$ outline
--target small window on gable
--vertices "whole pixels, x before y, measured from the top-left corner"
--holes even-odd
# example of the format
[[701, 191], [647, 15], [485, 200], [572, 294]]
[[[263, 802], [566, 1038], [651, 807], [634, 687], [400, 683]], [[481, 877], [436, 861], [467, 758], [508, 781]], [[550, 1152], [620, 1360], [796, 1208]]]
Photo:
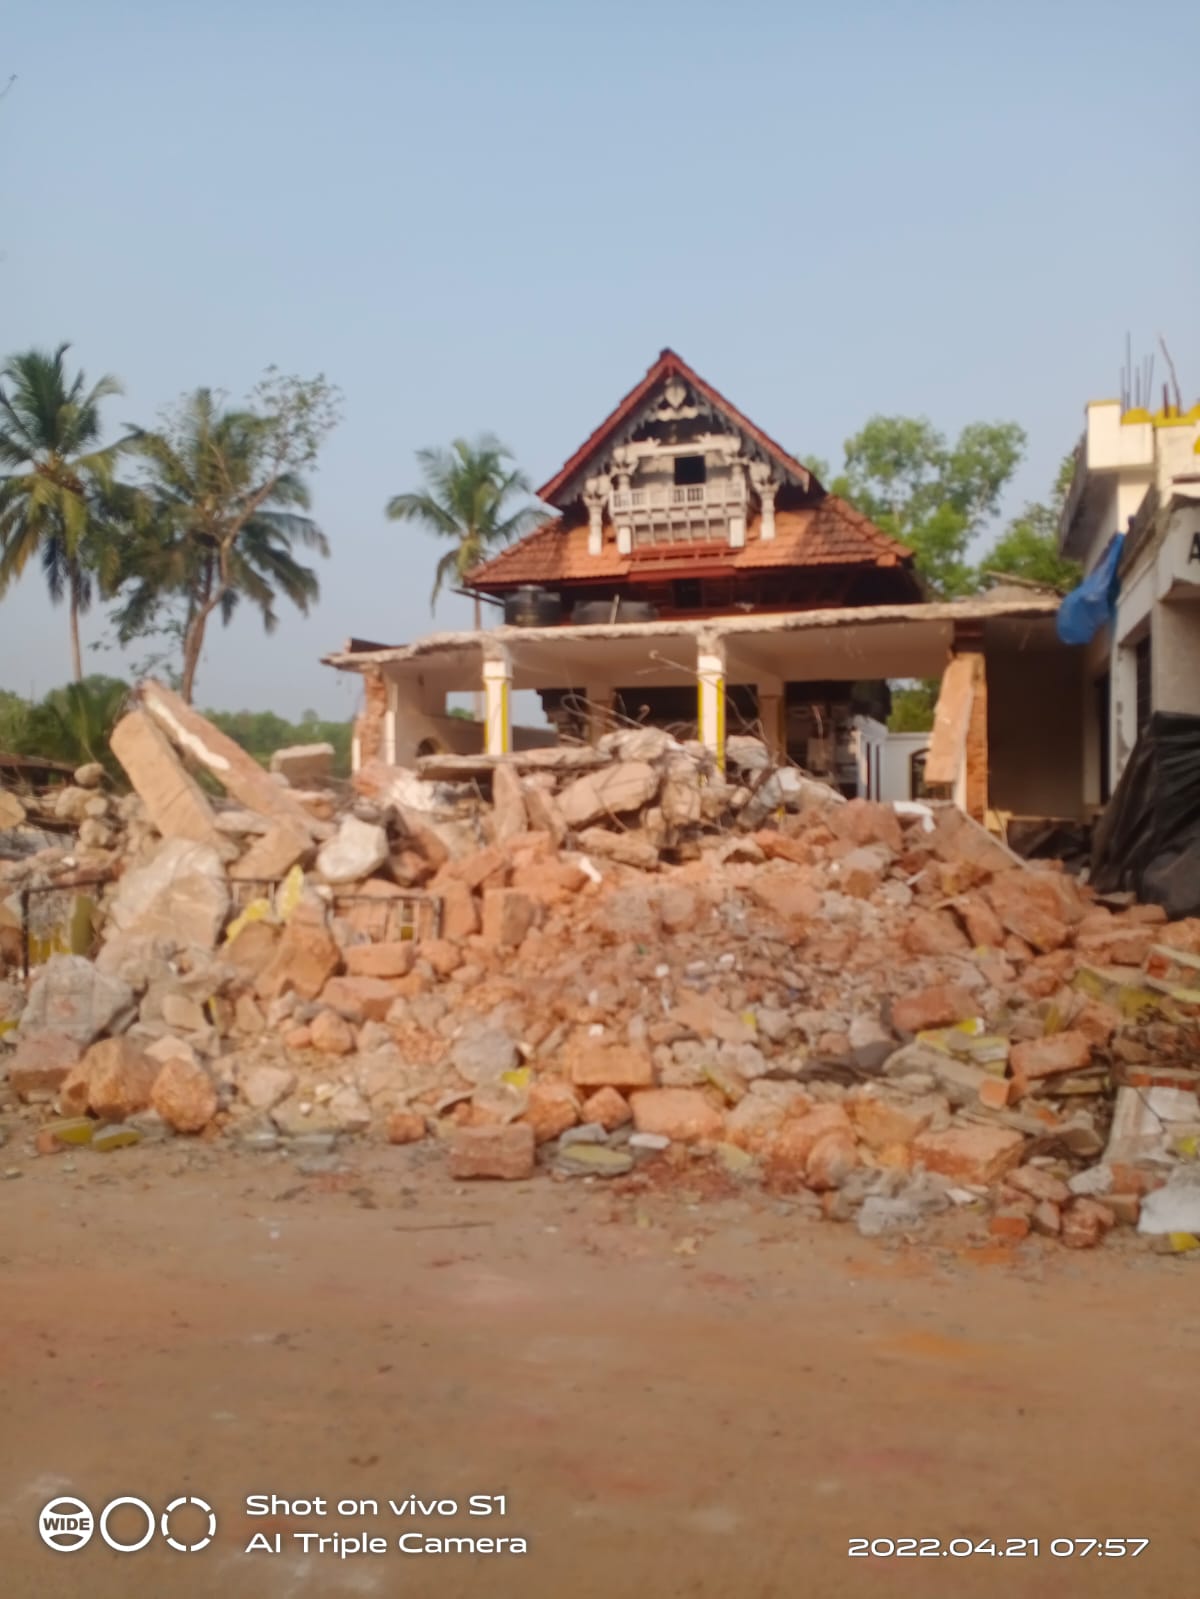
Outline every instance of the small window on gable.
[[704, 455], [695, 456], [676, 456], [674, 462], [674, 481], [677, 486], [705, 484], [706, 480], [706, 463]]

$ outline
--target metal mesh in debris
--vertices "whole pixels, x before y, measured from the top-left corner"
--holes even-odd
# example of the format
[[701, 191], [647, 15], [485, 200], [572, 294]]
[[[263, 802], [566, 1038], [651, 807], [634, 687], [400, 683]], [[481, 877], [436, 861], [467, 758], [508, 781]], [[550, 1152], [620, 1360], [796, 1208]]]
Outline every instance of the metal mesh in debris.
[[[431, 940], [442, 936], [442, 897], [421, 891], [397, 889], [385, 895], [333, 890], [330, 909], [334, 917], [345, 921], [371, 942], [390, 942]], [[242, 913], [252, 901], [263, 899], [274, 900], [287, 879], [239, 879], [230, 883], [234, 914]]]
[[96, 924], [98, 899], [106, 879], [92, 877], [49, 885], [26, 887], [21, 894], [22, 954], [23, 977], [28, 978], [33, 967], [44, 963], [56, 954], [73, 954], [91, 957], [96, 953], [99, 941]]

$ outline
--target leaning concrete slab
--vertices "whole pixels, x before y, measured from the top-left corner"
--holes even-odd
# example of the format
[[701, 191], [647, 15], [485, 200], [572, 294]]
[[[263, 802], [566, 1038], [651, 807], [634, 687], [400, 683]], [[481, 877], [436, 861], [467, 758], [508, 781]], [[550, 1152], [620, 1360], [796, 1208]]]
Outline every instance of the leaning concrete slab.
[[110, 744], [156, 828], [166, 838], [176, 838], [216, 846], [221, 836], [216, 827], [215, 816], [207, 797], [184, 768], [166, 736], [144, 711], [133, 711], [120, 720], [112, 732]]
[[180, 751], [206, 768], [227, 791], [251, 809], [270, 817], [292, 820], [311, 829], [312, 818], [292, 792], [269, 775], [236, 743], [188, 705], [176, 694], [157, 682], [148, 681], [139, 685], [137, 692], [141, 706], [162, 729]]

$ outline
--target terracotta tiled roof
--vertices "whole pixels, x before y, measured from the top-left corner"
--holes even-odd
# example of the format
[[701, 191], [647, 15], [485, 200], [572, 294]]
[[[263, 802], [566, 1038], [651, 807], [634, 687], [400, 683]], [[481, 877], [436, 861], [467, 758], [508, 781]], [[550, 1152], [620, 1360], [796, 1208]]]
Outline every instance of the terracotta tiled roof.
[[465, 582], [486, 592], [527, 584], [554, 586], [559, 583], [619, 579], [655, 566], [687, 566], [698, 555], [708, 566], [730, 571], [804, 567], [897, 567], [910, 562], [912, 552], [877, 529], [868, 519], [836, 496], [827, 495], [812, 507], [776, 512], [776, 538], [762, 541], [758, 516], [751, 518], [745, 547], [737, 551], [718, 541], [688, 545], [666, 544], [636, 549], [632, 555], [619, 554], [612, 529], [606, 526], [603, 551], [595, 556], [588, 553], [588, 527], [583, 523], [565, 529], [562, 519], [547, 523], [472, 571]]
[[816, 488], [820, 486], [805, 467], [747, 418], [670, 349], [664, 349], [641, 381], [620, 401], [618, 405], [563, 466], [557, 474], [538, 491], [538, 498], [548, 504], [556, 504], [558, 496], [569, 481], [603, 445], [608, 437], [635, 411], [661, 380], [673, 375], [685, 380], [770, 454], [793, 481], [811, 481]]

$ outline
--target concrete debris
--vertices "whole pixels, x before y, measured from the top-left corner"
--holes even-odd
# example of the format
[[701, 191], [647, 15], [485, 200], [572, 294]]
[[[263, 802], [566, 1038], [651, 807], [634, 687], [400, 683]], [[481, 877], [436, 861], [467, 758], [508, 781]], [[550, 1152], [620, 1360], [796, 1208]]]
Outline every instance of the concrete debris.
[[304, 826], [310, 819], [307, 811], [287, 787], [277, 782], [243, 749], [164, 685], [149, 680], [139, 686], [137, 697], [141, 707], [183, 755], [210, 773], [227, 793], [252, 810], [271, 818], [291, 819]]
[[125, 771], [152, 824], [165, 839], [179, 838], [215, 847], [219, 838], [213, 806], [179, 759], [167, 736], [145, 711], [133, 711], [118, 722], [111, 736], [111, 748]]
[[[730, 737], [723, 771], [709, 750], [654, 728], [621, 728], [590, 748], [547, 748], [509, 756], [432, 756], [415, 772], [369, 764], [345, 790], [330, 782], [323, 750], [281, 751], [271, 776], [161, 686], [146, 684], [112, 741], [135, 791], [117, 798], [91, 768], [43, 798], [3, 796], [0, 872], [0, 1094], [48, 1151], [65, 1147], [55, 1127], [111, 1125], [95, 1148], [184, 1134], [331, 1159], [338, 1141], [367, 1136], [442, 1162], [451, 1178], [604, 1177], [622, 1187], [706, 1169], [717, 1182], [755, 1185], [870, 1236], [907, 1235], [952, 1216], [1005, 1248], [1096, 1247], [1114, 1230], [1191, 1236], [1200, 1153], [1200, 920], [1165, 923], [1157, 909], [1099, 898], [1053, 863], [1027, 864], [951, 805], [849, 802], [745, 734]], [[226, 791], [212, 799], [187, 773], [198, 764]]]
[[180, 838], [168, 838], [154, 850], [145, 863], [124, 873], [108, 906], [108, 918], [113, 928], [130, 939], [160, 940], [180, 947], [213, 950], [231, 905], [224, 864], [215, 849]]
[[25, 823], [27, 816], [26, 808], [17, 795], [0, 789], [0, 830], [8, 830], [18, 828]]
[[326, 783], [332, 778], [335, 753], [333, 746], [327, 742], [314, 744], [291, 746], [275, 751], [269, 759], [269, 771], [273, 774], [283, 777], [292, 788], [306, 789]]
[[371, 877], [388, 859], [389, 847], [386, 829], [363, 821], [352, 814], [343, 818], [336, 836], [322, 846], [317, 857], [317, 868], [326, 882], [337, 884], [356, 882]]

